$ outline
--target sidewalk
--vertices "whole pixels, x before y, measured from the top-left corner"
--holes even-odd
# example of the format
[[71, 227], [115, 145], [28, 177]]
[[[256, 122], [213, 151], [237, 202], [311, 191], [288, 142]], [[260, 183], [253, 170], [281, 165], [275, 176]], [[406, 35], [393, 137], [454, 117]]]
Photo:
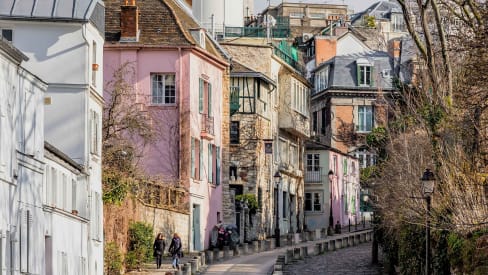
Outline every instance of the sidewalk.
[[[213, 261], [213, 263], [204, 267], [203, 270], [199, 270], [198, 274], [221, 275], [259, 274], [257, 275], [271, 274], [276, 263], [278, 256], [286, 254], [288, 250], [305, 246], [312, 247], [319, 243], [334, 240], [340, 240], [350, 236], [359, 234], [363, 232], [367, 232], [371, 230], [370, 228], [358, 228], [358, 231], [347, 232], [347, 228], [343, 228], [346, 232], [341, 234], [337, 234], [313, 241], [308, 241], [286, 246], [282, 243], [282, 247], [268, 251], [264, 251], [252, 254], [234, 256], [227, 260], [223, 260]], [[164, 257], [162, 269], [155, 269], [155, 264], [149, 264], [143, 271], [127, 273], [133, 275], [163, 275], [167, 272], [171, 272], [171, 274], [185, 274], [185, 272], [176, 272], [176, 270], [171, 267], [171, 257]], [[189, 263], [193, 258], [194, 254], [189, 254], [182, 258], [180, 264], [181, 268], [185, 263]]]

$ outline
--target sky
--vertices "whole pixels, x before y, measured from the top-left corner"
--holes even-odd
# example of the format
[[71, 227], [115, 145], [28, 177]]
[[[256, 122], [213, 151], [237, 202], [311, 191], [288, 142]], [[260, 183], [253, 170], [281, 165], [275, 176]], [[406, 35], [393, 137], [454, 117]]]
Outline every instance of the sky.
[[[348, 5], [350, 10], [351, 8], [355, 12], [359, 12], [364, 10], [370, 6], [374, 3], [381, 0], [305, 0], [299, 1], [301, 0], [270, 0], [272, 5], [277, 5], [283, 1], [288, 2], [301, 3], [299, 2], [305, 3], [309, 2], [310, 3], [319, 3], [340, 4], [344, 4]], [[254, 10], [255, 8], [255, 13], [260, 13], [268, 4], [268, 0], [254, 0], [255, 5]]]

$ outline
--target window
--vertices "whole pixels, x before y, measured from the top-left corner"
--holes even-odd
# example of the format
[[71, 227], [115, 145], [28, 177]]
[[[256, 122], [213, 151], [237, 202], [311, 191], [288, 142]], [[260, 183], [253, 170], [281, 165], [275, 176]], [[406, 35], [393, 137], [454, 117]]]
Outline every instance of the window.
[[283, 164], [287, 164], [288, 162], [288, 149], [287, 142], [285, 140], [281, 140], [280, 138], [279, 142], [279, 146], [281, 162]]
[[312, 135], [316, 134], [318, 129], [318, 113], [316, 110], [314, 113], [313, 111], [312, 118], [312, 131], [313, 131]]
[[91, 141], [90, 152], [93, 154], [99, 155], [100, 139], [100, 132], [99, 128], [100, 122], [99, 123], [100, 118], [98, 113], [92, 110], [90, 115], [91, 133]]
[[300, 82], [296, 80], [292, 80], [292, 107], [294, 110], [299, 112], [305, 115], [308, 110], [308, 89], [305, 85]]
[[314, 212], [318, 212], [322, 211], [322, 192], [308, 192], [310, 193], [305, 193], [305, 211]]
[[151, 78], [152, 104], [162, 105], [167, 104], [176, 104], [175, 81], [175, 74], [151, 74]]
[[372, 67], [368, 65], [359, 65], [358, 68], [359, 72], [358, 73], [358, 86], [371, 86], [372, 82], [371, 75], [372, 77]]
[[367, 150], [366, 148], [360, 148], [354, 152], [354, 155], [358, 158], [359, 162], [359, 168], [365, 168], [376, 164], [376, 154]]
[[230, 143], [233, 144], [239, 144], [240, 142], [239, 138], [240, 130], [240, 125], [239, 121], [232, 121], [230, 125]]
[[12, 29], [1, 29], [1, 34], [4, 39], [8, 41], [12, 42], [13, 38], [13, 33]]
[[210, 118], [212, 115], [212, 87], [211, 83], [208, 82], [201, 78], [199, 80], [199, 113], [202, 114], [207, 114]]
[[195, 160], [195, 139], [193, 138], [191, 138], [191, 178], [195, 178], [196, 172], [195, 167], [196, 169]]
[[287, 209], [288, 209], [287, 205], [288, 203], [288, 199], [287, 192], [283, 192], [283, 203], [282, 207], [283, 213], [282, 211], [283, 217], [284, 218], [288, 217], [287, 216]]
[[316, 92], [319, 92], [327, 88], [328, 86], [328, 67], [318, 72], [316, 72], [315, 77], [315, 82]]
[[369, 106], [365, 105], [366, 106], [358, 106], [358, 120], [357, 131], [362, 132], [369, 132], [372, 130], [373, 126], [373, 106]]
[[289, 18], [302, 18], [304, 17], [304, 13], [300, 12], [291, 12], [289, 16], [291, 17]]
[[321, 134], [323, 135], [327, 134], [326, 133], [327, 122], [326, 124], [327, 117], [327, 110], [326, 108], [322, 108], [321, 113]]
[[348, 169], [348, 161], [346, 157], [344, 157], [343, 160], [343, 174], [346, 175], [347, 175]]
[[403, 32], [405, 31], [405, 27], [403, 15], [401, 14], [392, 14], [391, 19], [392, 28], [393, 32]]
[[307, 154], [307, 171], [319, 171], [320, 155], [318, 154]]
[[310, 13], [310, 18], [317, 19], [325, 19], [325, 14], [323, 13]]
[[292, 166], [296, 168], [298, 167], [298, 147], [296, 145], [292, 144], [290, 144], [290, 162], [291, 166]]

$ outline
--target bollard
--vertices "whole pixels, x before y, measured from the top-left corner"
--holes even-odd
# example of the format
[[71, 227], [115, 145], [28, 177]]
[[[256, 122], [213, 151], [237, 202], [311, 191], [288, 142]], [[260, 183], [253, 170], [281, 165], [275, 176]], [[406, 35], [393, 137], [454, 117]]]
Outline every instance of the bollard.
[[343, 237], [342, 240], [342, 246], [340, 247], [344, 248], [349, 246], [349, 242], [348, 241], [349, 237]]
[[214, 248], [213, 251], [213, 261], [214, 263], [219, 261], [221, 260], [220, 255], [220, 250], [218, 248]]
[[226, 260], [230, 258], [230, 251], [229, 246], [224, 246], [223, 249], [223, 259]]
[[243, 243], [242, 246], [243, 250], [243, 254], [245, 255], [249, 254], [249, 244], [247, 243]]
[[296, 247], [295, 249], [294, 247], [294, 255], [293, 260], [300, 260], [302, 257], [301, 253], [301, 249], [300, 247]]
[[349, 236], [348, 239], [348, 247], [354, 246], [354, 236], [352, 235], [353, 236]]
[[271, 249], [271, 241], [267, 240], [264, 240], [265, 246], [265, 251], [270, 251]]
[[[303, 249], [303, 257], [306, 258], [304, 257], [309, 257], [309, 246], [304, 246]], [[312, 250], [313, 249], [310, 249], [310, 253]]]
[[354, 245], [356, 245], [360, 244], [360, 234], [356, 234], [354, 237]]
[[272, 238], [273, 239], [269, 239], [270, 243], [270, 249], [272, 250], [276, 248], [276, 239]]
[[206, 254], [205, 252], [201, 252], [199, 253], [200, 257], [200, 263], [202, 267], [206, 266], [207, 265], [206, 258]]
[[287, 255], [288, 261], [292, 261], [294, 258], [294, 249], [287, 249]]
[[343, 245], [342, 243], [342, 239], [336, 239], [335, 241], [335, 245], [336, 249], [341, 249]]
[[318, 255], [322, 253], [322, 243], [316, 243], [314, 249], [314, 255]]
[[320, 229], [316, 229], [314, 233], [315, 233], [315, 240], [320, 240], [321, 238], [321, 231]]
[[336, 250], [335, 241], [336, 240], [329, 240], [328, 243], [328, 251], [332, 251]]
[[257, 241], [253, 241], [252, 244], [252, 252], [255, 253], [259, 253], [259, 242]]
[[366, 235], [366, 241], [371, 241], [371, 232], [367, 232]]
[[265, 240], [260, 240], [258, 241], [259, 243], [259, 252], [262, 252], [266, 251], [266, 247], [265, 247], [266, 245]]
[[367, 235], [365, 233], [361, 233], [360, 236], [360, 243], [362, 243], [366, 241], [365, 235]]
[[191, 260], [190, 261], [190, 265], [191, 267], [190, 274], [195, 275], [197, 273], [198, 269], [198, 261], [195, 259]]
[[213, 251], [209, 250], [205, 251], [205, 264], [208, 265], [209, 265], [213, 263], [213, 255], [214, 255]]
[[176, 270], [174, 274], [177, 275], [183, 275], [183, 274], [182, 270], [177, 270], [177, 272]]
[[197, 263], [196, 268], [197, 271], [201, 270], [202, 264], [201, 266], [201, 261], [200, 256], [194, 256], [193, 258], [196, 262]]
[[183, 274], [186, 275], [191, 275], [191, 265], [188, 263], [184, 263], [186, 264], [182, 265], [181, 269]]

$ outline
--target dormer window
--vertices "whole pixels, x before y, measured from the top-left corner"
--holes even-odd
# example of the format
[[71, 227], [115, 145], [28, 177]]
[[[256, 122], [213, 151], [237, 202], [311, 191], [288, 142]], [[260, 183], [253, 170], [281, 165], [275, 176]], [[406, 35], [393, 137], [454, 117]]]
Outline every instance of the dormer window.
[[12, 29], [1, 29], [0, 27], [1, 32], [1, 36], [6, 40], [12, 42], [13, 37], [13, 33]]
[[192, 29], [194, 30], [190, 30], [190, 32], [197, 45], [204, 49], [206, 48], [206, 35], [205, 30], [201, 29]]
[[357, 85], [360, 86], [373, 86], [373, 68], [374, 70], [373, 64], [368, 61], [367, 59], [363, 58], [356, 60], [357, 66]]
[[202, 30], [200, 30], [199, 35], [199, 42], [198, 40], [200, 47], [205, 48], [206, 41], [205, 40], [205, 32]]

